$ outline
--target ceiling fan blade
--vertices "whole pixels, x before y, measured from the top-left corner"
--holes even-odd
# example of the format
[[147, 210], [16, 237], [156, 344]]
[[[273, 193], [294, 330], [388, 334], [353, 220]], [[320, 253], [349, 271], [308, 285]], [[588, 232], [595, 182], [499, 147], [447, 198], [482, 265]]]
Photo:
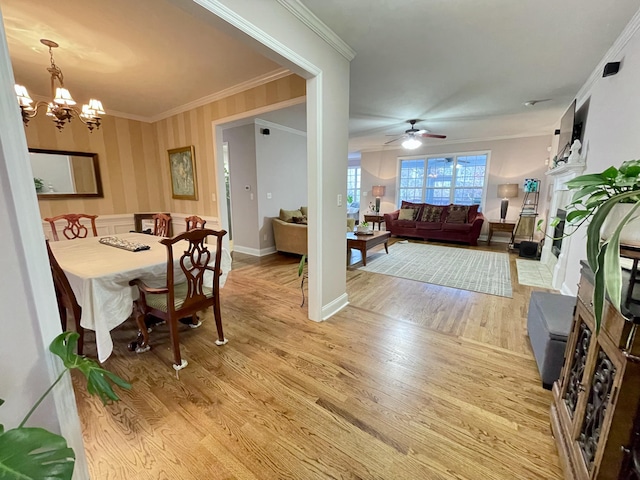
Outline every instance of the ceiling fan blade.
[[384, 145], [386, 145], [390, 144], [399, 140], [404, 137], [401, 136], [401, 137], [396, 138], [391, 140], [384, 143]]
[[420, 135], [425, 133], [429, 133], [429, 130], [423, 129], [419, 130], [415, 132], [416, 135]]
[[424, 137], [436, 138], [443, 139], [447, 138], [446, 135], [442, 135], [426, 133], [424, 133], [419, 135], [419, 136]]

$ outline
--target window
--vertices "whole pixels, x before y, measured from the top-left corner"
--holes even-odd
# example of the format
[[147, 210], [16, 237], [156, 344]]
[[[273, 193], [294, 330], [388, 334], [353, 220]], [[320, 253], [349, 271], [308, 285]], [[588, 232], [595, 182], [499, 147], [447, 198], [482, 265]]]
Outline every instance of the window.
[[361, 169], [358, 165], [357, 167], [348, 167], [347, 174], [347, 207], [359, 207], [361, 187]]
[[401, 158], [399, 163], [398, 190], [398, 207], [404, 201], [419, 203], [427, 203], [441, 205], [447, 205], [451, 203], [467, 205], [481, 205], [484, 193], [488, 152], [479, 154], [449, 155], [435, 157], [419, 158]]

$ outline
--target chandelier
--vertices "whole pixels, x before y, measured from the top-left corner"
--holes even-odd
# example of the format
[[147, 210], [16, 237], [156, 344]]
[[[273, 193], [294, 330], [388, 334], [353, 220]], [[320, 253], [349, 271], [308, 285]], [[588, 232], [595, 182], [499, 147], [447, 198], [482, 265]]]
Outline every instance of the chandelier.
[[47, 106], [46, 115], [50, 116], [60, 131], [64, 128], [65, 124], [71, 121], [72, 117], [76, 116], [92, 132], [94, 128], [98, 129], [100, 125], [101, 115], [105, 114], [101, 102], [95, 99], [90, 99], [89, 104], [83, 105], [81, 110], [75, 107], [76, 103], [69, 92], [64, 86], [63, 74], [61, 70], [55, 63], [52, 49], [60, 46], [55, 42], [45, 39], [39, 41], [49, 48], [51, 66], [47, 69], [51, 77], [51, 102], [42, 101], [34, 102], [28, 93], [26, 87], [16, 84], [15, 89], [24, 124], [27, 125], [30, 119], [36, 116], [40, 107]]

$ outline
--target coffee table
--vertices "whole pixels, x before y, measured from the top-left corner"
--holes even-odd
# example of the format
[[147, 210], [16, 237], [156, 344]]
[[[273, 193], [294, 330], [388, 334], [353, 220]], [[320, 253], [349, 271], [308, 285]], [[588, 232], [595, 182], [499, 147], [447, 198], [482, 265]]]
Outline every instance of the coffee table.
[[351, 249], [355, 249], [360, 251], [362, 255], [363, 265], [366, 266], [366, 254], [367, 250], [377, 245], [384, 244], [386, 253], [388, 254], [388, 240], [392, 234], [388, 231], [374, 231], [370, 234], [358, 234], [354, 232], [347, 232], [347, 263], [348, 265], [351, 257]]

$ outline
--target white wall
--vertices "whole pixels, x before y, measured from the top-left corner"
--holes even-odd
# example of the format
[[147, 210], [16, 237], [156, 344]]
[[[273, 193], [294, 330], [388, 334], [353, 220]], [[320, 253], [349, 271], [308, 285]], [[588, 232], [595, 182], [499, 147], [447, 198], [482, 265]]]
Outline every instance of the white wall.
[[[255, 127], [255, 138], [257, 158], [258, 198], [258, 224], [260, 249], [267, 249], [274, 246], [273, 230], [270, 219], [278, 216], [281, 208], [287, 210], [294, 210], [302, 206], [308, 206], [306, 133], [269, 123], [257, 121]], [[259, 132], [264, 128], [269, 128], [270, 134], [265, 136]]]
[[[279, 216], [279, 209], [293, 210], [308, 205], [306, 133], [257, 119], [255, 123], [224, 130], [223, 138], [228, 144], [234, 250], [254, 255], [274, 252], [274, 242], [271, 218]], [[260, 132], [264, 128], [269, 128], [270, 134], [265, 136]]]
[[258, 2], [243, 0], [193, 0], [263, 45], [262, 52], [274, 59], [273, 51], [279, 55], [278, 61], [307, 80], [307, 132], [309, 220], [309, 318], [318, 321], [326, 319], [347, 304], [346, 285], [346, 237], [344, 231], [345, 203], [338, 205], [337, 198], [346, 191], [346, 167], [348, 150], [349, 62], [355, 53], [347, 46], [334, 39], [329, 31], [319, 35], [299, 20], [297, 9], [304, 9], [298, 2], [282, 0], [262, 0]]
[[[0, 363], [2, 370], [0, 377], [0, 397], [7, 401], [0, 408], [0, 422], [7, 428], [15, 428], [37, 399], [54, 380], [61, 370], [61, 363], [45, 348], [61, 329], [45, 245], [24, 130], [13, 90], [14, 79], [9, 57], [3, 23], [0, 22], [0, 223], [0, 268], [4, 277], [0, 293], [0, 305], [2, 313], [0, 320]], [[62, 433], [76, 453], [75, 479], [88, 478], [85, 455], [75, 401], [70, 379], [67, 375], [54, 391], [55, 404], [50, 399], [39, 407], [37, 415], [30, 420], [28, 426], [42, 426]]]
[[[586, 173], [600, 172], [611, 166], [619, 166], [623, 161], [640, 158], [640, 96], [638, 92], [640, 81], [640, 34], [638, 30], [640, 23], [639, 15], [637, 14], [602, 61], [595, 69], [596, 78], [594, 83], [586, 84], [578, 95], [578, 108], [589, 99], [589, 109], [584, 130], [584, 139], [582, 153], [586, 160]], [[567, 272], [562, 290], [576, 295], [580, 271], [580, 260], [586, 259], [586, 241], [585, 232], [578, 231], [573, 236], [570, 250], [567, 254]], [[603, 64], [612, 61], [622, 61], [618, 75], [601, 78]]]
[[[362, 177], [362, 192], [368, 195], [361, 198], [360, 216], [366, 213], [370, 202], [376, 201], [371, 193], [372, 185], [386, 185], [385, 195], [381, 200], [381, 209], [383, 213], [397, 210], [396, 194], [398, 167], [398, 157], [407, 156], [489, 151], [490, 152], [488, 184], [483, 214], [487, 220], [500, 219], [500, 199], [497, 195], [497, 185], [505, 183], [516, 183], [520, 185], [519, 197], [510, 199], [507, 219], [517, 221], [524, 197], [522, 186], [525, 178], [537, 178], [541, 180], [541, 192], [547, 192], [547, 179], [544, 173], [548, 168], [545, 163], [549, 156], [548, 148], [552, 141], [552, 131], [548, 136], [526, 137], [522, 138], [427, 146], [412, 151], [402, 150], [390, 150], [374, 152], [364, 152], [361, 159]], [[545, 216], [547, 198], [546, 194], [540, 194], [539, 219]], [[488, 222], [484, 222], [483, 232], [488, 231]]]
[[228, 143], [232, 220], [232, 228], [234, 247], [240, 251], [252, 251], [260, 248], [256, 229], [258, 222], [257, 175], [256, 166], [256, 146], [254, 136], [254, 124], [250, 124], [225, 130], [223, 140]]

